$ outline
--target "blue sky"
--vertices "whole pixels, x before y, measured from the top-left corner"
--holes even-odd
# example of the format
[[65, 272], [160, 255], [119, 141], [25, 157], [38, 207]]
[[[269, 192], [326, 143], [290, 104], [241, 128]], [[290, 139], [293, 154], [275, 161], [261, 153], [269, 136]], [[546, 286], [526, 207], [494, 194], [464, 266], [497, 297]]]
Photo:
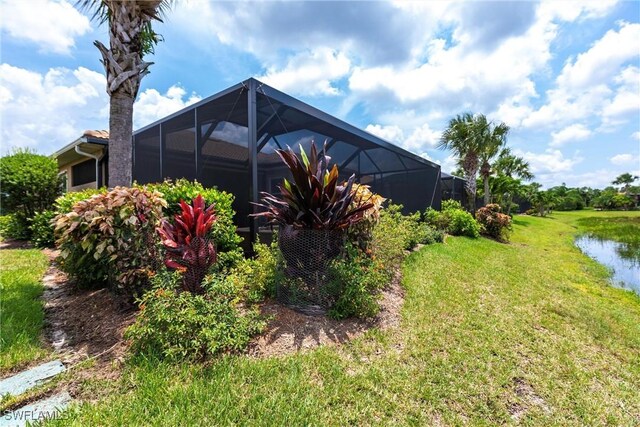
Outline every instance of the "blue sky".
[[[134, 127], [140, 127], [249, 77], [255, 77], [306, 102], [443, 165], [445, 172], [455, 168], [449, 153], [437, 150], [435, 145], [449, 118], [466, 111], [484, 114], [511, 127], [509, 146], [531, 163], [537, 181], [549, 186], [564, 182], [571, 186], [604, 187], [621, 172], [640, 174], [640, 3], [611, 1], [493, 2], [212, 2], [191, 0], [179, 2], [156, 29], [166, 40], [156, 48], [150, 75], [145, 77], [134, 109]], [[108, 123], [108, 99], [105, 93], [103, 71], [93, 40], [107, 41], [107, 32], [65, 0], [1, 0], [0, 94], [2, 153], [16, 146], [28, 146], [48, 155], [79, 136], [86, 129], [105, 129]]]

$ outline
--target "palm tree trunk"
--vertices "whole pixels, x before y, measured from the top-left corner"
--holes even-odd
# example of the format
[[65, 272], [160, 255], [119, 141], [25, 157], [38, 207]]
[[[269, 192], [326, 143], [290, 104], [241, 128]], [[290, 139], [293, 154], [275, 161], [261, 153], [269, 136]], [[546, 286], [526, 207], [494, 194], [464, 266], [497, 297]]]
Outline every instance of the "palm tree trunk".
[[468, 210], [473, 213], [475, 213], [477, 188], [476, 187], [476, 176], [477, 170], [473, 171], [465, 171], [465, 180], [466, 178], [465, 188], [467, 195]]
[[109, 187], [122, 186], [130, 186], [132, 182], [132, 122], [134, 98], [124, 90], [119, 90], [111, 95], [109, 125], [110, 132], [109, 137]]
[[484, 192], [484, 204], [485, 206], [489, 204], [490, 204], [491, 200], [489, 199], [491, 198], [489, 186], [489, 176], [483, 176]]

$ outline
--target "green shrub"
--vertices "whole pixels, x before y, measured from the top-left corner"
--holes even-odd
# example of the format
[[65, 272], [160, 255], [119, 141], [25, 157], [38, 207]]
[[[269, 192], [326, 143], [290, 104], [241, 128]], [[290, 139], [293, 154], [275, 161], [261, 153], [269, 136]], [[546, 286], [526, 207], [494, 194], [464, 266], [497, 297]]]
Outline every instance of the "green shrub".
[[457, 210], [465, 210], [459, 201], [453, 199], [450, 199], [442, 201], [441, 207], [442, 211]]
[[388, 283], [388, 276], [383, 273], [385, 267], [382, 262], [374, 257], [368, 257], [352, 244], [347, 244], [344, 257], [334, 260], [331, 265], [331, 280], [327, 288], [330, 294], [335, 295], [336, 300], [327, 314], [336, 319], [342, 319], [350, 317], [367, 318], [372, 318], [380, 311], [378, 302], [381, 289]]
[[442, 243], [444, 240], [444, 232], [433, 227], [427, 224], [422, 223], [424, 224], [420, 224], [418, 229], [419, 237], [418, 243], [426, 245], [431, 244], [438, 243]]
[[205, 359], [227, 351], [238, 351], [245, 348], [251, 337], [261, 332], [266, 324], [260, 319], [257, 310], [239, 310], [238, 305], [238, 295], [237, 290], [232, 283], [221, 276], [210, 275], [205, 280], [206, 294], [193, 294], [189, 292], [175, 292], [180, 275], [163, 271], [153, 278], [154, 288], [145, 293], [140, 301], [140, 312], [135, 323], [126, 330], [125, 337], [130, 340], [133, 353], [149, 355], [175, 362], [182, 361], [196, 361]]
[[36, 213], [30, 222], [29, 228], [31, 237], [30, 238], [31, 242], [37, 247], [53, 247], [55, 242], [54, 235], [54, 226], [53, 221], [56, 216], [56, 212], [52, 210], [46, 210], [40, 213]]
[[215, 241], [218, 254], [218, 261], [216, 265], [218, 269], [230, 268], [243, 258], [242, 250], [239, 246], [243, 239], [236, 232], [237, 228], [234, 222], [235, 213], [232, 207], [234, 195], [214, 188], [204, 188], [199, 182], [179, 179], [174, 182], [168, 180], [162, 183], [145, 185], [148, 190], [160, 192], [167, 203], [164, 215], [171, 218], [180, 212], [179, 200], [191, 201], [200, 194], [207, 205], [213, 204], [217, 219], [210, 231], [211, 238]]
[[282, 256], [278, 247], [277, 236], [275, 236], [271, 245], [259, 243], [254, 244], [255, 258], [244, 258], [228, 271], [227, 278], [240, 292], [244, 300], [250, 303], [258, 302], [263, 300], [267, 297], [274, 297], [277, 284], [284, 279], [283, 264]]
[[509, 233], [511, 229], [511, 219], [508, 215], [501, 213], [501, 207], [496, 204], [488, 204], [488, 205], [479, 209], [476, 213], [476, 218], [481, 227], [482, 233], [501, 241], [509, 241]]
[[480, 236], [480, 226], [471, 214], [463, 210], [449, 210], [444, 213], [450, 217], [450, 223], [446, 231], [450, 234], [456, 236], [466, 236], [476, 238]]
[[30, 235], [29, 224], [23, 213], [17, 212], [18, 213], [4, 215], [0, 216], [0, 236], [2, 239], [6, 239], [27, 240]]
[[456, 236], [480, 237], [480, 227], [471, 214], [464, 210], [459, 202], [455, 200], [447, 200], [442, 202], [442, 211], [439, 212], [429, 207], [423, 215], [425, 223], [437, 229]]
[[89, 188], [80, 191], [68, 192], [62, 195], [56, 199], [54, 205], [54, 209], [57, 214], [63, 214], [71, 212], [73, 207], [77, 202], [85, 200], [96, 194], [105, 194], [109, 191], [104, 187], [100, 189]]
[[158, 263], [156, 227], [162, 215], [162, 208], [167, 205], [159, 193], [137, 188], [117, 187], [108, 193], [95, 195], [88, 199], [76, 203], [71, 212], [61, 215], [57, 218], [55, 232], [58, 246], [61, 252], [58, 260], [62, 269], [81, 287], [89, 288], [100, 287], [109, 284], [128, 295], [137, 296], [147, 286], [150, 269]]
[[0, 195], [0, 204], [4, 213], [22, 213], [26, 219], [30, 219], [37, 213], [51, 208], [59, 192], [58, 179], [58, 169], [57, 162], [51, 157], [37, 154], [27, 149], [19, 149], [6, 156], [0, 158], [0, 172], [2, 191]]

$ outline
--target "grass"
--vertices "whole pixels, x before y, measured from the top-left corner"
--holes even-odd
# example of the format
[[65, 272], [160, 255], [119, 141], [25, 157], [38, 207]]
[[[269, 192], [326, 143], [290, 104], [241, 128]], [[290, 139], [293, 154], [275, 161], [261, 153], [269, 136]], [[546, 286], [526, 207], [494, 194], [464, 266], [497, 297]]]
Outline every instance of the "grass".
[[40, 250], [32, 249], [23, 250], [16, 249], [12, 250], [0, 250], [0, 375], [19, 368], [43, 357], [47, 354], [47, 350], [43, 347], [40, 338], [44, 318], [43, 307], [40, 297], [43, 291], [43, 287], [40, 280], [48, 265], [47, 259]]
[[526, 425], [636, 425], [640, 423], [640, 402], [636, 393], [640, 386], [640, 297], [607, 285], [608, 271], [579, 252], [572, 244], [576, 218], [558, 214], [551, 218], [519, 217], [509, 246], [486, 239], [448, 238], [446, 244], [429, 245], [408, 258], [404, 265], [405, 302], [401, 327], [389, 332], [373, 331], [341, 347], [325, 347], [303, 354], [259, 360], [243, 356], [227, 356], [208, 365], [171, 365], [150, 360], [131, 360], [113, 392], [99, 403], [76, 406], [59, 425], [335, 425], [461, 425], [521, 424]]

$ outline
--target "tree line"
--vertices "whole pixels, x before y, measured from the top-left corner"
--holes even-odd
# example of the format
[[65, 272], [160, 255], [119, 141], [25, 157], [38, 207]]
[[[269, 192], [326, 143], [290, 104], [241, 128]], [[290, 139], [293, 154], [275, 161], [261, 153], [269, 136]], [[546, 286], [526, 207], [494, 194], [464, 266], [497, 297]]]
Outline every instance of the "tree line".
[[612, 181], [612, 185], [602, 190], [588, 187], [570, 188], [563, 184], [545, 190], [541, 189], [542, 185], [532, 181], [534, 177], [529, 164], [524, 158], [515, 155], [507, 145], [507, 138], [510, 128], [504, 123], [495, 124], [482, 114], [463, 113], [450, 120], [439, 141], [438, 148], [451, 151], [456, 158], [458, 169], [453, 173], [464, 178], [468, 210], [475, 213], [478, 197], [486, 205], [493, 203], [500, 204], [504, 213], [511, 214], [520, 210], [523, 205], [530, 205], [529, 213], [545, 215], [552, 210], [575, 210], [590, 207], [605, 209], [632, 209], [637, 206], [640, 193], [640, 187], [634, 184], [639, 178], [629, 173], [622, 174]]

